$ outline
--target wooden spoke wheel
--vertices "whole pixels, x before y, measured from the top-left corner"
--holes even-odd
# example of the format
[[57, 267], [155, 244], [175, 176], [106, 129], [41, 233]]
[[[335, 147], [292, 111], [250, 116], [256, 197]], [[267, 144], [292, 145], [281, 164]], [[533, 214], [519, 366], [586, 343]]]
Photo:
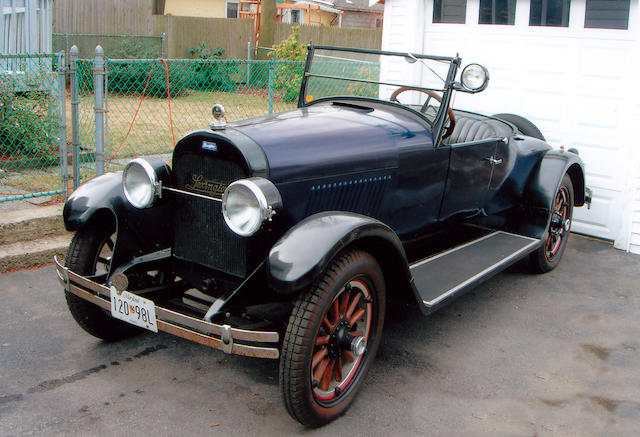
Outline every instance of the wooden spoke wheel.
[[351, 404], [367, 372], [379, 344], [384, 317], [385, 293], [382, 272], [376, 260], [366, 252], [354, 250], [346, 252], [335, 259], [325, 271], [317, 285], [298, 299], [289, 322], [285, 336], [280, 367], [280, 380], [286, 407], [293, 417], [308, 427], [320, 426], [343, 414]]
[[547, 232], [542, 245], [538, 250], [531, 254], [530, 260], [534, 271], [540, 273], [545, 273], [555, 268], [558, 264], [564, 252], [570, 233], [570, 229], [572, 220], [573, 202], [574, 197], [573, 190], [573, 186], [570, 177], [565, 174], [553, 200]]

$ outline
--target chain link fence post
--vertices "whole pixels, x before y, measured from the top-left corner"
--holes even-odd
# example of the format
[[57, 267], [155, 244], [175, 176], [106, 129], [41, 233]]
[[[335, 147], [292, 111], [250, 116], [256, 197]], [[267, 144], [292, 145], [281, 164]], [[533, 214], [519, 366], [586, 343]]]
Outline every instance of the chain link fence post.
[[161, 35], [161, 58], [166, 58], [166, 33], [163, 32]]
[[268, 114], [271, 115], [273, 111], [274, 83], [274, 61], [270, 59], [269, 63], [268, 78]]
[[58, 106], [59, 128], [59, 137], [58, 137], [60, 153], [60, 164], [62, 184], [62, 190], [67, 197], [68, 193], [68, 160], [67, 149], [66, 126], [66, 73], [65, 52], [63, 51], [58, 54]]
[[105, 166], [104, 143], [105, 136], [104, 127], [104, 88], [105, 68], [104, 51], [100, 45], [95, 47], [94, 60], [94, 67], [93, 71], [95, 104], [94, 108], [95, 114], [95, 148], [96, 174], [100, 175], [104, 174]]
[[80, 185], [79, 163], [78, 164], [80, 143], [79, 138], [79, 103], [78, 88], [77, 71], [78, 47], [75, 45], [71, 47], [69, 54], [69, 66], [70, 88], [71, 120], [71, 132], [72, 154], [72, 170], [73, 188], [75, 189]]
[[247, 68], [246, 85], [249, 86], [251, 75], [252, 48], [251, 41], [247, 41]]

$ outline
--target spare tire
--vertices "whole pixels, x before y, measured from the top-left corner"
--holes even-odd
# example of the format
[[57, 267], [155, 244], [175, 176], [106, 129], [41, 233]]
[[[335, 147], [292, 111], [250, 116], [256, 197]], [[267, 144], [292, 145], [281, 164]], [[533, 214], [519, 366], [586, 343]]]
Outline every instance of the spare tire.
[[524, 135], [539, 139], [543, 141], [546, 141], [542, 133], [532, 122], [525, 118], [515, 114], [505, 113], [502, 113], [491, 116], [497, 118], [503, 120], [512, 124]]

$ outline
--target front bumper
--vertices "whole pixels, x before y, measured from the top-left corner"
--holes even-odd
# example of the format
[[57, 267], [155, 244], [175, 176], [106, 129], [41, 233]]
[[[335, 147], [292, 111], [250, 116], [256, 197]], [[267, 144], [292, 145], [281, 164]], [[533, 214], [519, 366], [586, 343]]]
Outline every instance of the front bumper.
[[[274, 347], [265, 347], [236, 343], [237, 341], [257, 344], [264, 343], [274, 344], [279, 342], [279, 332], [255, 331], [233, 328], [228, 325], [219, 325], [184, 315], [168, 309], [155, 306], [158, 330], [166, 332], [212, 348], [221, 350], [226, 353], [262, 358], [279, 359], [279, 350]], [[89, 279], [70, 271], [55, 258], [57, 275], [65, 290], [100, 307], [110, 313], [110, 289]]]

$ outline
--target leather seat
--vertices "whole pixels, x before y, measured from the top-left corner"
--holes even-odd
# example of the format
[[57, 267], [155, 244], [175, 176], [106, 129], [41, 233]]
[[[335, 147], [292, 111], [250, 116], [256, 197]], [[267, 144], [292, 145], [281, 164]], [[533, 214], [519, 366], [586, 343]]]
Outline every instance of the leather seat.
[[464, 114], [456, 113], [456, 123], [453, 134], [442, 142], [446, 144], [454, 144], [478, 141], [491, 138], [502, 138], [511, 135], [512, 133], [507, 124], [495, 119], [475, 117], [468, 114]]

